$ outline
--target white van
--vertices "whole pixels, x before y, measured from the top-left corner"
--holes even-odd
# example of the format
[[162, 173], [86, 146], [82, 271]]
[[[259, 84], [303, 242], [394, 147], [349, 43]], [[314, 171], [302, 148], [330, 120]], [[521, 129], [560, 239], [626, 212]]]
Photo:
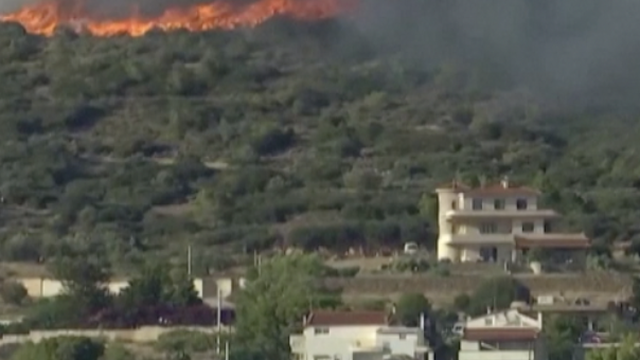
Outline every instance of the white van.
[[419, 249], [417, 243], [414, 242], [404, 243], [404, 254], [411, 255], [413, 255], [417, 253]]

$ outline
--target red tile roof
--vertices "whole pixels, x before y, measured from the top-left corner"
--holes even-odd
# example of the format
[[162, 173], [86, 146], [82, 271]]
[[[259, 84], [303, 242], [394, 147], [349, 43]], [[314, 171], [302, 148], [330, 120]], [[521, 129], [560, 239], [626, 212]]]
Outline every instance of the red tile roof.
[[313, 311], [305, 318], [305, 326], [336, 326], [381, 325], [388, 325], [390, 319], [387, 313], [374, 311]]
[[582, 249], [591, 247], [590, 240], [583, 234], [558, 234], [554, 238], [554, 234], [545, 234], [545, 237], [540, 237], [521, 235], [517, 235], [514, 237], [516, 248], [533, 248], [537, 247], [542, 248], [569, 249]]
[[458, 190], [463, 191], [468, 190], [471, 188], [470, 187], [456, 180], [452, 180], [451, 182], [441, 184], [441, 185], [437, 186], [437, 189], [441, 189]]
[[490, 184], [474, 188], [454, 180], [452, 182], [443, 184], [437, 187], [437, 189], [443, 189], [456, 190], [467, 194], [479, 196], [519, 196], [517, 195], [526, 196], [537, 196], [541, 193], [536, 189], [530, 187], [507, 185], [506, 187], [501, 183]]
[[518, 341], [533, 340], [537, 338], [540, 332], [539, 329], [527, 327], [520, 328], [506, 327], [490, 327], [486, 328], [471, 328], [465, 329], [462, 337], [464, 340], [475, 341]]
[[521, 186], [509, 186], [505, 187], [499, 183], [497, 184], [488, 185], [481, 187], [475, 188], [465, 191], [465, 194], [480, 196], [494, 196], [498, 195], [507, 196], [536, 196], [540, 195], [540, 192], [534, 188]]

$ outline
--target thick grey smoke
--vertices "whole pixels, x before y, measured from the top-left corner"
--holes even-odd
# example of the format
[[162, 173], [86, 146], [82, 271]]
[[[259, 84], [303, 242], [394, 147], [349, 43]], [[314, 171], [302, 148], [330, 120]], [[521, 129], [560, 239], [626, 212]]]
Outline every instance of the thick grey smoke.
[[18, 0], [0, 0], [0, 13], [12, 12], [18, 9], [26, 4], [30, 3], [32, 1]]
[[462, 61], [490, 72], [497, 77], [508, 76], [512, 81], [534, 87], [552, 96], [570, 96], [577, 99], [607, 98], [629, 102], [640, 96], [640, 72], [637, 68], [640, 63], [640, 1], [633, 0], [375, 0], [368, 0], [355, 20], [375, 42], [391, 49], [406, 51], [421, 58], [427, 65], [448, 60]]
[[[418, 58], [428, 67], [446, 61], [463, 62], [493, 76], [537, 89], [548, 95], [587, 101], [596, 100], [634, 102], [640, 97], [640, 72], [636, 69], [640, 61], [640, 0], [366, 0], [360, 0], [361, 5], [354, 18], [356, 23], [375, 45], [390, 51], [402, 51]], [[134, 9], [145, 15], [156, 14], [171, 6], [207, 2], [209, 0], [59, 0], [71, 6], [81, 3], [94, 14], [105, 16], [129, 16]], [[14, 10], [20, 6], [38, 0], [0, 0], [0, 12]], [[226, 0], [241, 5], [255, 0]], [[320, 0], [297, 0], [302, 1], [324, 1]]]

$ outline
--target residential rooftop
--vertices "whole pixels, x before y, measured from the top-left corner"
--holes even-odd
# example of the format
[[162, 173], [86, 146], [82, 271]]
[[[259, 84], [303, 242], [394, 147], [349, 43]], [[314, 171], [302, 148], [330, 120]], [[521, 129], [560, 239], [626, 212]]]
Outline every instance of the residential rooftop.
[[508, 327], [490, 327], [485, 328], [465, 328], [462, 339], [470, 341], [517, 341], [534, 340], [539, 336], [540, 330], [535, 328], [527, 327], [520, 328]]
[[390, 317], [386, 312], [378, 311], [335, 311], [317, 310], [312, 312], [304, 319], [304, 326], [373, 326], [377, 325], [384, 326], [390, 324]]
[[542, 193], [535, 188], [524, 186], [519, 186], [512, 184], [506, 179], [496, 183], [485, 184], [475, 187], [470, 186], [456, 180], [454, 180], [449, 183], [442, 184], [436, 188], [436, 191], [454, 191], [475, 196], [515, 196], [519, 195], [534, 196], [538, 196]]

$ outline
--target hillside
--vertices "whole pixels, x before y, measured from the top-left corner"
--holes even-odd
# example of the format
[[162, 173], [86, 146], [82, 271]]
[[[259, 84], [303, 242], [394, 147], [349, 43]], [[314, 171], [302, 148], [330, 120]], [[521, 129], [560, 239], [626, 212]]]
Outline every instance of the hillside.
[[471, 183], [508, 174], [515, 181], [544, 189], [546, 204], [567, 214], [566, 228], [582, 228], [601, 243], [634, 238], [640, 213], [640, 154], [637, 139], [640, 129], [635, 109], [612, 107], [610, 101], [584, 106], [567, 98], [547, 97], [544, 91], [489, 68], [452, 60], [428, 64], [415, 54], [379, 43], [350, 23], [334, 20], [304, 23], [275, 18], [255, 28], [229, 31], [153, 33], [139, 38], [120, 37], [96, 38], [61, 30], [52, 38], [29, 35], [17, 24], [0, 24], [0, 120], [1, 259], [8, 261], [36, 261], [64, 252], [104, 254], [126, 267], [151, 254], [181, 257], [187, 244], [194, 245], [197, 266], [223, 266], [225, 254], [264, 249], [283, 244], [334, 248], [360, 244], [376, 247], [416, 240], [428, 246], [436, 239], [429, 213], [433, 199], [420, 197], [456, 175]]

